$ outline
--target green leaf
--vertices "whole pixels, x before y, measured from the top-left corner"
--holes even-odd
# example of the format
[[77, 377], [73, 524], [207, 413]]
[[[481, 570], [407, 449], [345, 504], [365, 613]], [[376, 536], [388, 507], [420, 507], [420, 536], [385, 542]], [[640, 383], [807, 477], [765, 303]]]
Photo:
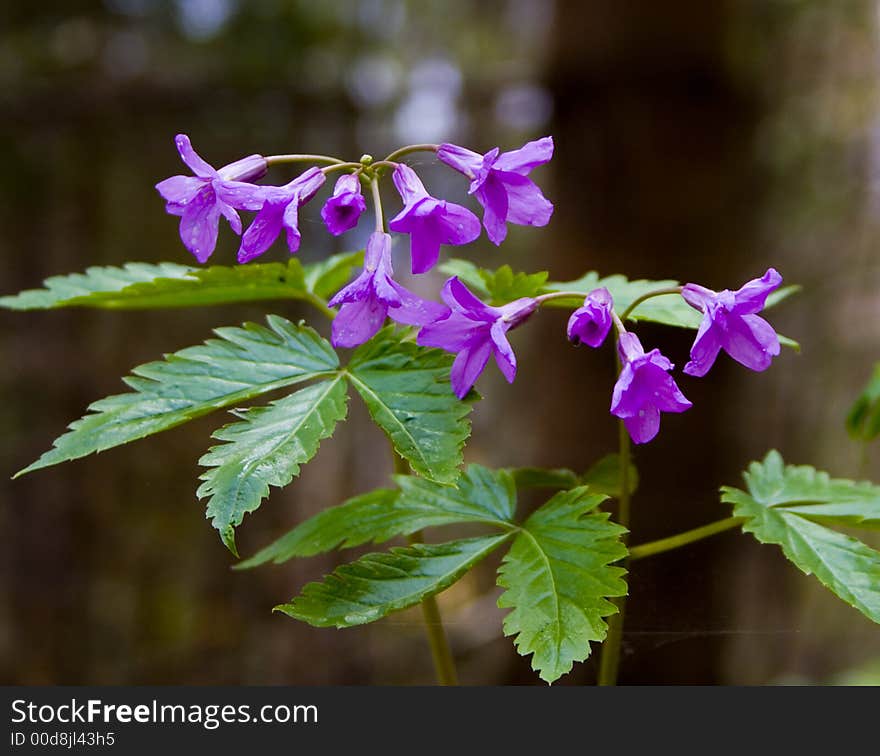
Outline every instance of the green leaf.
[[349, 627], [375, 621], [392, 612], [415, 605], [424, 598], [446, 589], [508, 538], [509, 533], [435, 544], [415, 544], [391, 549], [388, 553], [369, 554], [356, 561], [338, 568], [322, 582], [307, 584], [301, 594], [290, 602], [274, 609], [318, 627]]
[[321, 262], [306, 265], [304, 269], [304, 278], [307, 290], [324, 299], [328, 299], [348, 283], [352, 275], [353, 268], [363, 265], [364, 251], [335, 254]]
[[206, 512], [227, 547], [235, 554], [234, 528], [241, 523], [245, 514], [257, 510], [263, 498], [269, 496], [269, 486], [283, 487], [299, 474], [300, 465], [308, 461], [316, 454], [321, 440], [331, 436], [338, 421], [345, 418], [347, 406], [347, 387], [341, 375], [307, 387], [263, 407], [233, 411], [243, 421], [225, 426], [214, 433], [212, 437], [228, 443], [213, 447], [200, 460], [201, 465], [211, 468], [200, 477], [204, 482], [197, 491], [198, 498], [210, 497]]
[[[580, 482], [588, 486], [593, 493], [601, 493], [618, 499], [622, 493], [619, 454], [613, 453], [602, 458], [591, 467], [581, 478]], [[634, 464], [630, 463], [628, 476], [629, 490], [630, 494], [634, 493], [638, 486], [638, 472]]]
[[855, 441], [870, 442], [880, 436], [880, 363], [876, 363], [874, 368], [872, 376], [850, 410], [846, 420], [846, 427], [849, 434]]
[[378, 489], [323, 511], [299, 525], [246, 561], [235, 566], [239, 569], [254, 567], [267, 562], [282, 563], [292, 558], [309, 556], [339, 548], [349, 548], [369, 542], [380, 543], [396, 536], [412, 534], [425, 528], [467, 522], [482, 523], [507, 528], [511, 527], [516, 505], [516, 492], [510, 475], [504, 471], [493, 471], [478, 465], [470, 465], [454, 487], [437, 484], [415, 476], [394, 476], [401, 490]]
[[745, 518], [742, 531], [751, 533], [761, 542], [779, 545], [786, 557], [806, 574], [814, 574], [829, 590], [874, 621], [880, 623], [880, 553], [854, 538], [824, 527], [829, 524], [877, 528], [880, 523], [880, 489], [870, 484], [830, 478], [827, 474], [806, 466], [785, 466], [779, 452], [771, 451], [761, 463], [753, 462], [744, 476], [748, 492], [726, 486], [722, 488], [722, 501], [734, 504], [733, 515]]
[[526, 520], [499, 568], [498, 584], [506, 590], [499, 599], [498, 606], [513, 609], [504, 619], [504, 635], [514, 635], [518, 652], [523, 655], [533, 654], [532, 666], [546, 682], [553, 682], [572, 668], [573, 662], [586, 660], [590, 652], [590, 641], [602, 641], [608, 631], [603, 618], [617, 612], [616, 606], [607, 599], [626, 594], [625, 569], [610, 565], [626, 556], [626, 548], [620, 539], [626, 529], [609, 521], [607, 513], [592, 512], [606, 497], [590, 493], [586, 486], [557, 494]]
[[18, 310], [44, 309], [76, 306], [109, 309], [146, 309], [199, 306], [278, 299], [307, 299], [315, 296], [324, 299], [347, 282], [353, 268], [362, 261], [362, 252], [340, 254], [321, 262], [303, 267], [296, 257], [285, 263], [256, 264], [199, 268], [168, 263], [153, 264], [129, 263], [122, 267], [90, 267], [85, 273], [51, 277], [44, 282], [45, 289], [29, 290], [14, 296], [0, 297], [0, 307]]
[[506, 264], [494, 271], [478, 267], [466, 260], [452, 259], [442, 265], [440, 270], [449, 275], [456, 275], [475, 293], [496, 306], [524, 297], [534, 297], [543, 292], [549, 275], [546, 271], [530, 274], [519, 272], [514, 272], [510, 266]]
[[391, 440], [397, 453], [408, 461], [414, 471], [431, 480], [442, 483], [452, 483], [458, 478], [463, 446], [470, 433], [471, 400], [458, 400], [452, 392], [448, 377], [453, 357], [439, 350], [423, 348], [402, 339], [391, 328], [387, 328], [373, 339], [357, 349], [347, 369], [351, 381], [364, 400], [373, 419]]
[[535, 488], [566, 489], [576, 487], [580, 482], [579, 478], [573, 471], [561, 468], [551, 469], [533, 467], [511, 468], [510, 473], [513, 477], [516, 487], [521, 488]]
[[338, 368], [338, 358], [329, 344], [312, 329], [301, 324], [297, 325], [277, 316], [268, 316], [269, 328], [249, 322], [240, 328], [220, 328], [214, 332], [220, 337], [166, 356], [165, 360], [145, 364], [135, 368], [124, 381], [134, 391], [98, 400], [89, 407], [92, 413], [72, 423], [69, 431], [56, 440], [53, 448], [19, 474], [105, 450], [176, 426], [217, 409], [232, 405], [270, 391], [320, 376]]

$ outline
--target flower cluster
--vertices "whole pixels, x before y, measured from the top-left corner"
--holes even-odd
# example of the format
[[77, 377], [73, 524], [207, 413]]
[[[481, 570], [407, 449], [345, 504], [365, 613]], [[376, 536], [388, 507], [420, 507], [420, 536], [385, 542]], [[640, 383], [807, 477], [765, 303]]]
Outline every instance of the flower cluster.
[[[549, 299], [578, 296], [568, 292], [554, 292], [494, 306], [481, 301], [457, 276], [447, 280], [441, 292], [442, 304], [423, 299], [394, 280], [391, 232], [408, 235], [412, 274], [423, 274], [435, 268], [443, 245], [465, 245], [478, 239], [484, 227], [490, 241], [499, 246], [507, 237], [508, 225], [547, 226], [554, 208], [528, 174], [553, 158], [553, 138], [545, 137], [505, 153], [496, 148], [482, 154], [451, 144], [404, 147], [375, 164], [368, 155], [355, 164], [324, 156], [291, 155], [268, 157], [253, 155], [216, 169], [198, 156], [186, 135], [177, 135], [176, 142], [181, 158], [194, 175], [170, 177], [156, 185], [169, 213], [180, 217], [180, 237], [187, 249], [203, 264], [214, 252], [221, 215], [241, 238], [237, 261], [244, 264], [264, 254], [283, 231], [291, 254], [300, 249], [299, 209], [316, 195], [331, 172], [342, 171], [320, 213], [328, 232], [337, 237], [356, 227], [367, 206], [361, 186], [368, 183], [374, 198], [376, 226], [366, 246], [363, 271], [327, 303], [338, 310], [332, 324], [332, 341], [335, 347], [356, 347], [373, 337], [387, 320], [419, 328], [417, 343], [455, 353], [450, 378], [453, 391], [461, 399], [467, 395], [493, 356], [502, 375], [512, 383], [518, 364], [507, 335]], [[681, 413], [692, 406], [672, 378], [673, 363], [656, 349], [647, 352], [615, 311], [612, 294], [604, 287], [591, 291], [569, 318], [567, 332], [571, 343], [599, 347], [616, 326], [620, 372], [612, 394], [610, 413], [621, 419], [635, 444], [648, 442], [658, 434], [661, 413]], [[751, 370], [765, 370], [780, 350], [779, 337], [760, 315], [769, 294], [781, 285], [781, 276], [771, 268], [759, 279], [752, 280], [736, 291], [715, 291], [693, 283], [672, 291], [704, 315], [683, 373], [697, 377], [705, 376], [722, 350]], [[464, 175], [470, 182], [469, 190], [483, 209], [482, 221], [466, 207], [431, 195], [412, 167], [393, 159], [418, 149], [433, 151], [441, 162]], [[271, 164], [302, 160], [327, 164], [322, 167], [311, 167], [282, 186], [257, 185]], [[378, 183], [384, 172], [389, 170], [403, 206], [385, 227]], [[245, 231], [238, 211], [256, 213]], [[670, 294], [667, 289], [646, 295]]]

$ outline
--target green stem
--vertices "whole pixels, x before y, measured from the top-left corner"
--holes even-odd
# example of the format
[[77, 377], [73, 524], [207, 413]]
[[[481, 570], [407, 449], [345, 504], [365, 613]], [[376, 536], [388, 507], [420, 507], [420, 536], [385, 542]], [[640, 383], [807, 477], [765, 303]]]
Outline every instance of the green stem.
[[328, 306], [326, 301], [314, 293], [308, 292], [303, 296], [304, 300], [308, 302], [316, 308], [326, 317], [332, 321], [336, 316], [337, 312]]
[[560, 292], [553, 292], [541, 295], [535, 298], [539, 305], [540, 306], [547, 302], [553, 301], [559, 299], [571, 299], [575, 301], [576, 306], [580, 306], [586, 297], [583, 293], [562, 291]]
[[[457, 674], [454, 659], [448, 641], [437, 602], [435, 596], [429, 596], [421, 601], [421, 606], [426, 633], [430, 648], [438, 684], [442, 686], [454, 686], [458, 684]], [[398, 455], [392, 445], [392, 453], [395, 474], [405, 475], [411, 473], [406, 461]], [[422, 530], [412, 534], [408, 538], [409, 543], [423, 543], [423, 535]]]
[[623, 312], [620, 316], [621, 321], [626, 321], [635, 309], [643, 302], [654, 297], [672, 294], [681, 294], [682, 288], [680, 285], [675, 287], [668, 287], [655, 290], [642, 295], [634, 300]]
[[738, 517], [730, 517], [665, 538], [632, 547], [629, 552], [629, 560], [635, 560], [640, 559], [669, 551], [734, 528], [742, 524], [746, 518]]
[[[615, 598], [614, 603], [618, 611], [608, 619], [608, 632], [601, 651], [600, 667], [597, 681], [600, 686], [611, 686], [617, 683], [626, 600], [626, 596]], [[629, 480], [630, 464], [630, 439], [622, 419], [618, 422], [619, 432], [619, 461], [621, 492], [617, 522], [628, 529], [630, 524], [630, 485]], [[622, 537], [626, 541], [627, 533]]]
[[362, 163], [346, 162], [340, 162], [321, 169], [324, 174], [327, 175], [333, 172], [343, 170], [359, 171], [364, 169]]
[[328, 156], [315, 154], [283, 154], [269, 156], [265, 158], [267, 164], [272, 165], [284, 163], [299, 162], [312, 162], [334, 164], [341, 164], [345, 161]]
[[439, 147], [437, 144], [414, 144], [397, 149], [384, 158], [382, 162], [392, 162], [410, 153], [421, 151], [425, 151], [436, 152]]

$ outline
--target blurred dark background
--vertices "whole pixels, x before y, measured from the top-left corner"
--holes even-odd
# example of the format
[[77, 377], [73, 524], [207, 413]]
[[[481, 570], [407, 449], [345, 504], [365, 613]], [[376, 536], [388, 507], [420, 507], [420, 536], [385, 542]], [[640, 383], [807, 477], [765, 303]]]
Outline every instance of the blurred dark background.
[[[225, 0], [12, 0], [0, 8], [0, 293], [35, 287], [47, 276], [131, 260], [191, 262], [152, 185], [181, 170], [171, 138], [183, 130], [216, 166], [248, 153], [323, 152], [354, 159], [412, 142], [453, 140], [483, 151], [553, 134], [557, 156], [534, 175], [558, 209], [548, 229], [514, 228], [499, 251], [483, 238], [468, 254], [489, 268], [504, 263], [571, 279], [590, 269], [734, 288], [773, 265], [805, 291], [770, 315], [778, 329], [802, 342], [802, 355], [785, 352], [768, 372], [756, 376], [723, 357], [709, 378], [680, 384], [696, 407], [664, 421], [659, 439], [636, 453], [643, 484], [634, 504], [633, 542], [642, 542], [729, 515], [716, 496], [719, 483], [739, 485], [739, 471], [770, 448], [845, 477], [857, 475], [859, 450], [845, 435], [842, 418], [880, 352], [880, 266], [877, 262], [880, 147], [878, 8], [876, 0], [678, 0], [662, 3], [587, 1]], [[416, 611], [346, 631], [312, 629], [269, 611], [337, 564], [334, 554], [238, 574], [194, 496], [198, 460], [223, 416], [215, 415], [140, 442], [9, 482], [8, 477], [38, 456], [92, 400], [121, 390], [120, 378], [133, 366], [203, 340], [213, 327], [264, 317], [263, 305], [157, 312], [0, 312], [0, 533], [0, 681], [24, 684], [208, 683], [373, 684], [430, 683], [433, 675]], [[731, 533], [633, 566], [621, 678], [626, 683], [753, 683], [879, 681], [880, 630], [785, 562], [777, 550]], [[511, 388], [491, 368], [483, 379], [468, 459], [488, 464], [586, 467], [616, 444], [616, 429], [607, 411], [613, 375], [611, 355], [567, 346], [562, 312], [547, 312], [513, 335], [522, 368]], [[348, 420], [288, 489], [276, 492], [238, 531], [241, 552], [248, 555], [312, 513], [383, 482], [391, 456], [355, 399]], [[464, 684], [532, 684], [538, 680], [501, 634], [492, 566], [488, 563], [440, 597]], [[303, 211], [304, 259], [362, 245], [368, 224], [335, 242], [323, 231], [316, 202]], [[413, 161], [433, 191], [468, 203], [462, 179], [424, 156]], [[642, 339], [684, 364], [691, 335], [643, 326]], [[213, 262], [231, 263], [237, 240], [225, 228]], [[560, 683], [586, 683], [596, 678], [593, 658]], [[270, 307], [290, 319], [314, 315], [293, 302]], [[425, 293], [439, 288], [440, 273], [418, 283]], [[280, 244], [262, 259], [286, 259]], [[865, 472], [880, 477], [876, 453]]]

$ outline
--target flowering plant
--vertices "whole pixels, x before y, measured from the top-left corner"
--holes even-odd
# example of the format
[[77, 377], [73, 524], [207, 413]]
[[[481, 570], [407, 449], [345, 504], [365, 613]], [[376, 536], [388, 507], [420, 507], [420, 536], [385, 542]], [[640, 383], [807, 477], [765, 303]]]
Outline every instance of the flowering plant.
[[[498, 571], [499, 606], [509, 609], [502, 628], [543, 679], [552, 683], [590, 655], [592, 643], [603, 643], [598, 681], [610, 685], [617, 679], [628, 561], [659, 554], [734, 527], [781, 547], [786, 557], [875, 622], [880, 622], [880, 553], [834, 526], [880, 526], [880, 487], [831, 478], [809, 467], [786, 466], [776, 451], [748, 467], [745, 490], [723, 487], [720, 500], [733, 505], [732, 517], [650, 543], [628, 544], [629, 513], [637, 482], [630, 444], [645, 445], [659, 434], [663, 413], [678, 415], [693, 408], [677, 382], [706, 377], [722, 351], [749, 370], [764, 371], [785, 346], [796, 347], [759, 314], [791, 293], [773, 267], [733, 292], [668, 281], [635, 281], [591, 272], [567, 284], [550, 281], [548, 273], [516, 274], [506, 265], [494, 272], [454, 258], [439, 266], [448, 276], [437, 299], [426, 299], [396, 281], [391, 251], [397, 238], [408, 247], [412, 275], [423, 275], [438, 266], [444, 247], [471, 244], [485, 231], [492, 244], [503, 244], [510, 224], [543, 227], [550, 222], [554, 207], [530, 176], [553, 157], [554, 141], [549, 136], [504, 153], [498, 147], [483, 154], [452, 144], [406, 146], [375, 162], [368, 154], [354, 162], [321, 155], [251, 155], [216, 169], [198, 155], [186, 135], [177, 136], [175, 145], [191, 174], [168, 177], [155, 186], [179, 224], [182, 245], [202, 264], [214, 254], [221, 216], [241, 239], [236, 265], [127, 264], [121, 268], [90, 268], [83, 274], [47, 279], [45, 288], [0, 298], [0, 306], [23, 310], [78, 306], [113, 309], [190, 306], [290, 298], [304, 300], [330, 321], [330, 341], [309, 325], [269, 314], [266, 323], [217, 328], [215, 338], [136, 368], [124, 379], [130, 391], [98, 401], [21, 474], [109, 449], [284, 388], [289, 392], [262, 406], [231, 410], [236, 420], [213, 433], [218, 443], [205, 453], [198, 497], [207, 500], [207, 517], [236, 557], [235, 530], [275, 487], [287, 486], [345, 418], [352, 387], [393, 447], [394, 473], [389, 487], [366, 492], [306, 520], [236, 567], [242, 569], [405, 536], [409, 544], [365, 555], [303, 590], [276, 610], [316, 626], [351, 627], [421, 603], [439, 683], [454, 683], [457, 676], [435, 598], [493, 551], [507, 549]], [[619, 420], [619, 449], [582, 473], [562, 469], [462, 467], [478, 380], [492, 358], [507, 382], [516, 380], [517, 360], [510, 334], [547, 307], [567, 310], [567, 339], [598, 350], [613, 332], [619, 371], [609, 394], [609, 414]], [[299, 216], [331, 175], [337, 179], [319, 214], [330, 233], [338, 237], [358, 226], [371, 198], [374, 226], [364, 251], [338, 255], [314, 264], [254, 262], [282, 236], [291, 254], [300, 248]], [[405, 157], [427, 151], [466, 178], [483, 215], [430, 193]], [[682, 376], [658, 349], [646, 350], [633, 328], [643, 320], [697, 331]], [[452, 540], [424, 540], [425, 529], [465, 523], [477, 524], [484, 534]], [[523, 489], [549, 490], [548, 501], [524, 518], [517, 515], [517, 495]], [[279, 163], [310, 166], [282, 186], [256, 183]], [[390, 175], [403, 206], [387, 223], [379, 184]], [[239, 212], [255, 214], [245, 230]]]

